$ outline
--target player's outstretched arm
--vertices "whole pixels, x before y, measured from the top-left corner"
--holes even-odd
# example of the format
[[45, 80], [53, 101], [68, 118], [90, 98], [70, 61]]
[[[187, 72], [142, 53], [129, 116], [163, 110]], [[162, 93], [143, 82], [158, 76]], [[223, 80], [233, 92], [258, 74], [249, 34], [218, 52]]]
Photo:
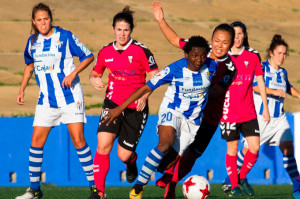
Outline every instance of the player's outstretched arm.
[[24, 100], [24, 96], [25, 88], [26, 88], [31, 77], [34, 72], [34, 63], [33, 63], [26, 65], [26, 66], [24, 70], [22, 81], [17, 98], [17, 102], [19, 105], [23, 105], [25, 104]]
[[263, 116], [266, 123], [268, 124], [270, 120], [270, 115], [268, 110], [267, 99], [266, 89], [263, 77], [263, 75], [258, 75], [260, 76], [256, 76], [259, 89], [260, 94], [262, 98], [263, 106]]
[[158, 23], [162, 32], [169, 42], [176, 47], [180, 48], [179, 43], [180, 38], [176, 33], [168, 24], [165, 20], [164, 17], [163, 10], [161, 5], [158, 1], [154, 1], [151, 9], [154, 15], [155, 19]]
[[134, 92], [120, 105], [113, 109], [106, 109], [107, 113], [108, 112], [102, 120], [103, 124], [104, 122], [108, 122], [106, 124], [107, 126], [113, 121], [114, 123], [116, 119], [122, 112], [122, 111], [135, 101], [141, 97], [145, 94], [149, 92], [152, 92], [152, 90], [146, 83], [145, 85], [141, 87]]
[[[277, 96], [281, 98], [285, 98], [286, 96], [285, 92], [281, 89], [280, 90], [276, 90], [266, 87], [266, 94], [268, 95], [272, 95]], [[254, 86], [253, 89], [254, 92], [259, 93], [260, 93], [259, 88], [258, 86]]]
[[[146, 106], [147, 102], [147, 98], [148, 98], [152, 91], [150, 92], [149, 92], [145, 94], [140, 98], [137, 101], [137, 105], [136, 110], [139, 111], [143, 111]], [[158, 70], [155, 70], [148, 73], [148, 74], [150, 78], [151, 79], [154, 75], [158, 73]]]

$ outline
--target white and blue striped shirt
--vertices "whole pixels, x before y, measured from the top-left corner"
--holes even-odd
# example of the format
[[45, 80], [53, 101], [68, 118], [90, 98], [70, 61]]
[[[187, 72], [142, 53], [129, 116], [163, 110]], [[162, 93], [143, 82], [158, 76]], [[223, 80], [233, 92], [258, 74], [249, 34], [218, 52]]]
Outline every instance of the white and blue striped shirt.
[[74, 71], [76, 67], [73, 62], [73, 56], [79, 57], [80, 62], [94, 55], [88, 50], [86, 46], [81, 43], [76, 36], [69, 31], [67, 31], [58, 27], [54, 27], [54, 31], [52, 35], [48, 37], [43, 37], [40, 33], [32, 45], [32, 35], [29, 37], [24, 54], [25, 61], [26, 65], [34, 63], [34, 68], [35, 78], [40, 89], [38, 104], [41, 105], [54, 108], [62, 107], [75, 102], [83, 102], [83, 95], [82, 88], [80, 84], [80, 80], [78, 76], [73, 80], [71, 88], [62, 88], [62, 82], [64, 78]]
[[[286, 94], [286, 92], [290, 92], [290, 90], [292, 86], [289, 82], [288, 79], [287, 71], [283, 68], [280, 67], [277, 71], [271, 66], [268, 60], [264, 62], [263, 61], [262, 66], [264, 71], [264, 75], [263, 75], [266, 87], [267, 87], [274, 90], [283, 90]], [[271, 117], [279, 117], [283, 115], [284, 113], [283, 104], [284, 106], [284, 98], [280, 98], [277, 96], [271, 95], [267, 95], [267, 99], [269, 111]], [[257, 114], [262, 115], [263, 110], [263, 106], [262, 99], [260, 95], [260, 94], [254, 92], [254, 101], [256, 109]], [[253, 84], [253, 86], [257, 86], [257, 81], [255, 77]]]
[[147, 85], [153, 90], [166, 83], [169, 83], [169, 85], [162, 102], [160, 108], [167, 108], [175, 110], [178, 113], [183, 115], [190, 121], [196, 124], [196, 125], [200, 125], [202, 117], [202, 112], [207, 102], [208, 90], [211, 84], [212, 78], [215, 74], [217, 67], [217, 62], [210, 58], [206, 58], [205, 62], [198, 72], [192, 71], [187, 68], [187, 60], [188, 59], [184, 58], [171, 64], [165, 68], [148, 81]]

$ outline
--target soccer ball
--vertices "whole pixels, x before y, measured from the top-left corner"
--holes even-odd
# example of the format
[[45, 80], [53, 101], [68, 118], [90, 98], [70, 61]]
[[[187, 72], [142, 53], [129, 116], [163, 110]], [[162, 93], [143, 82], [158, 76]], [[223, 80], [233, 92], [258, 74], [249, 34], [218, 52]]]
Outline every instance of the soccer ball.
[[186, 179], [182, 187], [184, 197], [187, 199], [205, 199], [209, 196], [210, 192], [210, 185], [206, 178], [202, 176], [198, 175], [193, 175]]

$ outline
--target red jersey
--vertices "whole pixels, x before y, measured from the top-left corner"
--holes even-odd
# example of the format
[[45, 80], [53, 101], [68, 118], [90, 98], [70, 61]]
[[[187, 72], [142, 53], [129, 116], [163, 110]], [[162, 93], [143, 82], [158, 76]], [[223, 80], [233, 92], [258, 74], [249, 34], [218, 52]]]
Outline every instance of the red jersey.
[[[115, 45], [115, 41], [103, 47], [99, 52], [95, 67], [92, 69], [99, 74], [103, 74], [106, 67], [109, 73], [108, 86], [106, 92], [106, 97], [115, 103], [119, 105], [123, 103], [134, 91], [141, 87], [145, 84], [146, 73], [159, 69], [156, 63], [152, 53], [147, 47], [140, 43], [136, 41], [131, 39], [128, 43], [123, 50], [118, 50]], [[128, 108], [136, 108], [137, 104], [135, 102], [128, 106]]]
[[232, 59], [237, 69], [236, 77], [235, 77], [226, 94], [223, 109], [223, 114], [221, 122], [238, 123], [245, 122], [256, 118], [256, 114], [255, 109], [253, 97], [253, 79], [254, 75], [257, 76], [263, 75], [263, 71], [258, 56], [254, 53], [251, 52], [245, 49], [238, 55], [232, 55]]

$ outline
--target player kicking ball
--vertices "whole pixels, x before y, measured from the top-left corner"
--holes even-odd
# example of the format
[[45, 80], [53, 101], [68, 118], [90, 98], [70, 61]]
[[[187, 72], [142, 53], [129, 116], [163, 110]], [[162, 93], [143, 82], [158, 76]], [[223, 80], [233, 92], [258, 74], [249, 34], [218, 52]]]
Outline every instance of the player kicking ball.
[[145, 85], [136, 91], [124, 102], [119, 106], [113, 109], [107, 110], [108, 112], [103, 122], [109, 123], [116, 120], [117, 118], [127, 106], [146, 93], [151, 92], [163, 84], [170, 83], [159, 110], [159, 117], [157, 126], [159, 138], [159, 142], [157, 146], [150, 151], [139, 174], [138, 178], [129, 195], [130, 198], [142, 198], [143, 189], [149, 181], [151, 175], [156, 169], [165, 155], [169, 152], [172, 146], [180, 155], [185, 147], [192, 143], [202, 120], [202, 113], [207, 101], [208, 93], [209, 88], [217, 67], [217, 63], [212, 59], [207, 57], [209, 50], [208, 42], [202, 37], [198, 36], [192, 36], [184, 47], [185, 58], [179, 60], [171, 64], [165, 68], [148, 81]]

